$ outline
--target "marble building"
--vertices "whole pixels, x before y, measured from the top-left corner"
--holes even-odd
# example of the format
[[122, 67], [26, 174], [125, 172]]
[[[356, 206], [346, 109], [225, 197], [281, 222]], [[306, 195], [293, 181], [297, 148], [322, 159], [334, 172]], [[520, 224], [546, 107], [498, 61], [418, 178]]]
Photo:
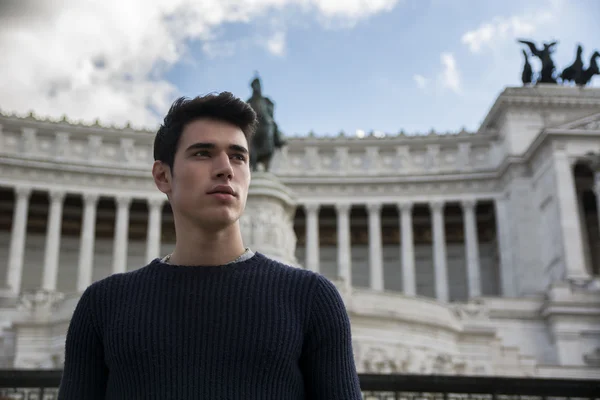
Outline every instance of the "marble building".
[[[289, 138], [288, 144], [275, 158], [270, 173], [258, 173], [252, 185], [246, 219], [241, 222], [244, 235], [255, 249], [277, 257], [294, 266], [318, 271], [336, 283], [346, 303], [352, 321], [356, 363], [360, 372], [600, 378], [600, 89], [539, 85], [532, 87], [506, 88], [495, 100], [477, 132], [436, 133], [322, 137], [306, 136]], [[137, 269], [156, 257], [167, 254], [175, 241], [170, 206], [154, 186], [150, 173], [154, 132], [70, 121], [0, 114], [0, 261], [0, 368], [62, 368], [65, 332], [79, 295], [92, 282], [114, 273]]]

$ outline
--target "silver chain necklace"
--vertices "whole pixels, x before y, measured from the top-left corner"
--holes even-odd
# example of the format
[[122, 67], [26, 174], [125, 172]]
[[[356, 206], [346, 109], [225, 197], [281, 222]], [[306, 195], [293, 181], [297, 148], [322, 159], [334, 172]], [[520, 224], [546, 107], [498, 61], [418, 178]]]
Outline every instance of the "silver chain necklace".
[[[227, 264], [239, 262], [249, 251], [249, 249], [245, 249], [244, 253], [238, 257], [234, 260], [228, 263]], [[170, 259], [171, 259], [172, 253], [169, 253], [162, 261], [165, 263], [169, 263]]]

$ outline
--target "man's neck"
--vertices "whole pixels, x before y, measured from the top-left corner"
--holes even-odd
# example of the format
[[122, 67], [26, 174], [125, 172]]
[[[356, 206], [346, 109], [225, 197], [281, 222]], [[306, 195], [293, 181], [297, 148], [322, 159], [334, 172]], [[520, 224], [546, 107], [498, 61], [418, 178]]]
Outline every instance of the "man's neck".
[[169, 259], [169, 263], [180, 265], [202, 265], [207, 266], [224, 265], [236, 259], [242, 255], [245, 250], [238, 224], [216, 232], [212, 231], [196, 230], [181, 232], [178, 231], [176, 235], [177, 238], [175, 248]]

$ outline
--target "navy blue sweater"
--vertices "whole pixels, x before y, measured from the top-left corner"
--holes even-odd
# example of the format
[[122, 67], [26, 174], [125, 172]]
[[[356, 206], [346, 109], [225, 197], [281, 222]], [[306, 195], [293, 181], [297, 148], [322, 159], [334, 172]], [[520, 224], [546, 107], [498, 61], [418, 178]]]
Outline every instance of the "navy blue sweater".
[[287, 266], [257, 253], [248, 260], [222, 266], [174, 266], [157, 259], [141, 269], [123, 274], [115, 274], [94, 283], [86, 289], [77, 305], [67, 333], [64, 370], [59, 391], [60, 400], [207, 399], [269, 399], [294, 400], [298, 399], [359, 400], [361, 395], [353, 356], [349, 318], [341, 298], [334, 285], [320, 274]]

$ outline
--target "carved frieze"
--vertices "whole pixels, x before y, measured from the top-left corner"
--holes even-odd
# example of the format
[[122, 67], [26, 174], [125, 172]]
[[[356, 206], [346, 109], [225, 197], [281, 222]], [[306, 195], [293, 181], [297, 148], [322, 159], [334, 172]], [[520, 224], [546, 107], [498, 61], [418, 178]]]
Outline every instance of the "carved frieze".
[[253, 177], [244, 213], [240, 219], [240, 228], [244, 242], [251, 248], [255, 250], [291, 265], [296, 265], [295, 251], [297, 238], [294, 230], [293, 221], [295, 206], [295, 202], [288, 189], [283, 186], [279, 180], [270, 174], [262, 175], [258, 174]]
[[360, 373], [383, 374], [404, 374], [408, 373], [419, 374], [454, 375], [463, 374], [467, 372], [466, 363], [462, 357], [447, 353], [439, 352], [426, 348], [410, 347], [399, 344], [390, 344], [364, 343], [357, 342], [354, 346], [355, 348], [356, 365]]
[[592, 121], [591, 121], [580, 127], [579, 128], [579, 129], [588, 130], [600, 130], [600, 117], [599, 119]]
[[600, 347], [597, 347], [592, 351], [584, 355], [583, 357], [585, 364], [594, 367], [600, 367]]
[[56, 134], [54, 154], [57, 159], [65, 159], [69, 154], [70, 144], [69, 133], [63, 132], [57, 132]]
[[462, 303], [454, 304], [451, 306], [454, 314], [460, 319], [464, 321], [482, 321], [489, 320], [489, 310], [484, 301], [479, 299], [475, 299], [466, 303], [460, 304]]
[[35, 129], [29, 128], [23, 128], [21, 135], [21, 147], [20, 149], [22, 154], [33, 156], [37, 151], [38, 146], [37, 133]]
[[58, 308], [64, 299], [64, 294], [59, 292], [49, 291], [41, 289], [34, 292], [26, 292], [21, 295], [18, 300], [18, 308], [23, 311], [27, 312], [32, 317], [38, 319], [48, 319], [54, 311]]

